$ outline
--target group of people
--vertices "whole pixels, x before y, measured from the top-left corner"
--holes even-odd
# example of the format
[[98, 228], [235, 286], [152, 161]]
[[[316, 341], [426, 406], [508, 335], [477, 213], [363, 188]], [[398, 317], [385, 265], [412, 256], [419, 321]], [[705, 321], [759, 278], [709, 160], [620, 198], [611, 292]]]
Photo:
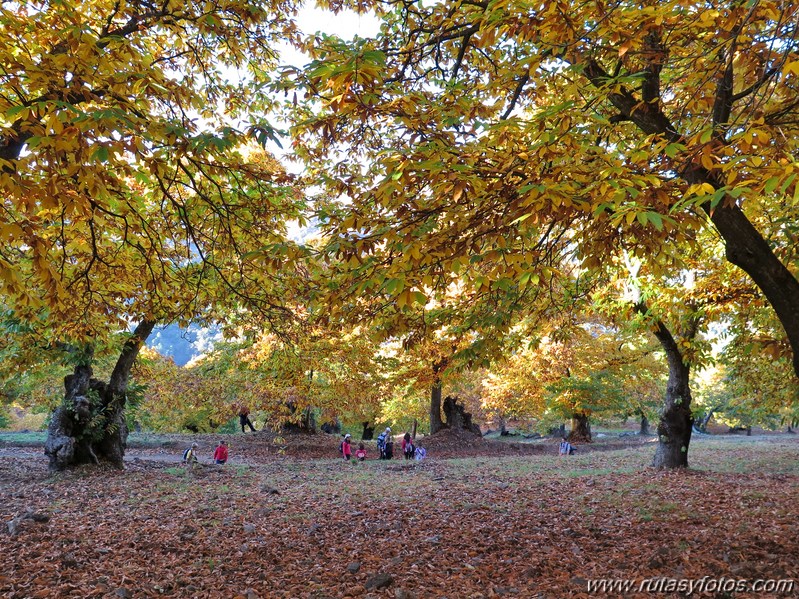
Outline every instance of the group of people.
[[[345, 434], [340, 444], [339, 450], [345, 460], [351, 460], [354, 454], [356, 461], [364, 461], [368, 457], [364, 442], [360, 442], [357, 449], [353, 452], [350, 434]], [[415, 459], [420, 460], [426, 458], [426, 450], [415, 444], [410, 433], [406, 432], [403, 437], [401, 444], [401, 450], [405, 460]], [[377, 446], [379, 453], [379, 459], [393, 459], [393, 440], [389, 426], [377, 437]], [[224, 465], [228, 459], [228, 448], [225, 440], [220, 440], [214, 451], [213, 458], [213, 464]], [[198, 463], [198, 443], [194, 442], [183, 454], [183, 462], [190, 465]], [[574, 454], [575, 449], [564, 436], [559, 446], [559, 456]]]
[[[393, 448], [394, 444], [390, 427], [387, 427], [377, 438], [377, 447], [379, 454], [378, 459], [385, 460], [393, 459]], [[403, 437], [401, 445], [401, 450], [405, 459], [408, 460], [413, 459], [420, 460], [427, 456], [424, 448], [415, 445], [410, 433], [406, 432]], [[351, 460], [353, 455], [351, 438], [351, 434], [345, 434], [339, 448], [340, 452], [345, 460]], [[356, 461], [365, 461], [367, 454], [364, 443], [360, 442], [357, 449], [354, 453]]]
[[[228, 448], [225, 440], [220, 440], [219, 443], [215, 449], [212, 460], [214, 464], [222, 465], [226, 463], [228, 459]], [[183, 462], [189, 465], [193, 465], [199, 462], [198, 451], [198, 443], [192, 443], [191, 447], [185, 450], [183, 456]]]
[[[349, 460], [352, 458], [353, 454], [350, 434], [346, 434], [341, 443], [339, 449], [344, 459]], [[355, 459], [358, 461], [364, 461], [368, 455], [364, 444], [362, 441], [354, 452]]]

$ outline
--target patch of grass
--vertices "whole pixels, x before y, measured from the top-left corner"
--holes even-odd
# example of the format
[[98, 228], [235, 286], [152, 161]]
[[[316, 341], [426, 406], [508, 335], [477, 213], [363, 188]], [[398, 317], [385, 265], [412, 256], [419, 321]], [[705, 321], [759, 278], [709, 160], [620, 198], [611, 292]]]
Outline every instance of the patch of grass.
[[185, 478], [187, 473], [186, 466], [176, 466], [174, 467], [169, 467], [164, 469], [164, 473], [165, 472], [171, 475]]
[[249, 465], [243, 464], [237, 464], [233, 466], [233, 470], [234, 474], [238, 477], [242, 477], [243, 476], [251, 473], [251, 469]]
[[796, 444], [778, 437], [722, 437], [712, 438], [700, 437], [696, 443], [691, 443], [689, 454], [689, 464], [692, 469], [721, 473], [743, 474], [754, 472], [761, 474], [784, 474], [799, 475], [799, 463], [796, 459]]
[[47, 435], [46, 431], [26, 431], [22, 432], [12, 431], [0, 432], [0, 444], [6, 443], [10, 445], [21, 446], [39, 446], [44, 445]]
[[573, 478], [589, 476], [602, 476], [621, 471], [620, 470], [606, 467], [604, 468], [575, 468], [564, 471], [562, 475], [569, 478]]

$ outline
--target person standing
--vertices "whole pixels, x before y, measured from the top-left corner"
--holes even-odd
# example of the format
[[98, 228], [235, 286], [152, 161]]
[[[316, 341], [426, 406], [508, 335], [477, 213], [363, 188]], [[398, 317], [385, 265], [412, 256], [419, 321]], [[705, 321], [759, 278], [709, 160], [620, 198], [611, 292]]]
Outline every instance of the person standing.
[[250, 411], [246, 405], [241, 405], [239, 411], [239, 416], [242, 433], [245, 433], [245, 426], [249, 426], [252, 432], [256, 432], [256, 430], [249, 418]]
[[404, 435], [401, 446], [405, 459], [409, 460], [414, 458], [415, 448], [410, 433], [406, 432]]
[[377, 445], [379, 452], [379, 459], [392, 459], [393, 455], [393, 441], [391, 435], [391, 431], [390, 427], [387, 427], [384, 432], [379, 435], [377, 439]]
[[351, 434], [346, 434], [342, 442], [341, 447], [341, 451], [344, 459], [349, 461], [351, 458], [352, 452], [350, 438], [351, 440]]

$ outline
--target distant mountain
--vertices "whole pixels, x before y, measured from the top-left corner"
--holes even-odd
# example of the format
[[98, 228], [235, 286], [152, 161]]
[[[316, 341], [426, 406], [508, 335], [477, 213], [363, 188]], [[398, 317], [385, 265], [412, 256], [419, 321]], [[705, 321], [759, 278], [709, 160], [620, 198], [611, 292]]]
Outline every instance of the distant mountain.
[[221, 339], [221, 333], [217, 327], [201, 327], [191, 324], [186, 330], [176, 325], [168, 325], [156, 329], [149, 337], [147, 345], [165, 356], [172, 357], [177, 365], [183, 366], [190, 361], [212, 350], [215, 342]]
[[[168, 357], [172, 357], [177, 365], [182, 366], [194, 359], [212, 350], [216, 342], [222, 340], [222, 335], [218, 327], [203, 327], [192, 325], [185, 329], [175, 325], [169, 325], [155, 329], [149, 338], [147, 345], [161, 354]], [[312, 219], [307, 225], [301, 227], [296, 223], [290, 223], [288, 232], [289, 238], [301, 245], [319, 234], [318, 221]]]

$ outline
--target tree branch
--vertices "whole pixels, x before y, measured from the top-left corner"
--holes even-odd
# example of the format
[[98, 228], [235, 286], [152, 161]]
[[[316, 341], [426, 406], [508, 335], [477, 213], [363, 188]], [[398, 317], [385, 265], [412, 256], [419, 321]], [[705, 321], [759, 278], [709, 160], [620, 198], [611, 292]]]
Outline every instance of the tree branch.
[[506, 120], [514, 109], [517, 102], [522, 92], [524, 87], [529, 80], [529, 73], [525, 73], [520, 79], [514, 91], [514, 93], [507, 108], [505, 112], [501, 117], [500, 120]]

